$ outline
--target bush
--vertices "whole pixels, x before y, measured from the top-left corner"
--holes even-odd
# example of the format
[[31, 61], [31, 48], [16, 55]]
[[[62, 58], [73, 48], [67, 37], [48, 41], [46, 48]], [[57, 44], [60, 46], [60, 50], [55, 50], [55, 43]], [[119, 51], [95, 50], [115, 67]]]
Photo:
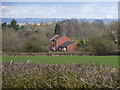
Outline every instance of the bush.
[[18, 32], [13, 29], [7, 28], [9, 27], [4, 27], [4, 29], [2, 31], [2, 51], [5, 52], [19, 52], [23, 49], [24, 45], [24, 41], [20, 39], [19, 34], [19, 32]]
[[83, 64], [84, 63], [78, 64], [69, 64], [65, 65], [41, 64], [34, 64], [30, 61], [25, 62], [23, 63], [19, 63], [11, 61], [10, 63], [3, 63], [2, 68], [2, 76], [3, 80], [2, 84], [3, 88], [90, 88], [92, 89], [101, 88], [118, 89], [120, 86], [119, 82], [118, 82], [120, 79], [118, 76], [118, 68], [116, 67], [107, 67], [99, 65], [95, 65]]
[[116, 48], [117, 46], [113, 41], [102, 37], [98, 37], [91, 39], [89, 42], [88, 49], [92, 54], [97, 55], [106, 55], [111, 53], [115, 51], [114, 50], [118, 49]]
[[28, 52], [38, 52], [42, 51], [42, 48], [38, 47], [37, 48], [37, 44], [36, 46], [33, 42], [30, 41], [27, 41], [25, 44], [25, 51]]
[[87, 41], [83, 40], [80, 40], [78, 44], [77, 45], [77, 46], [82, 47], [86, 47], [87, 45]]
[[25, 46], [25, 51], [28, 52], [43, 52], [48, 50], [47, 47], [49, 43], [49, 42], [46, 37], [40, 34], [34, 34], [26, 41]]

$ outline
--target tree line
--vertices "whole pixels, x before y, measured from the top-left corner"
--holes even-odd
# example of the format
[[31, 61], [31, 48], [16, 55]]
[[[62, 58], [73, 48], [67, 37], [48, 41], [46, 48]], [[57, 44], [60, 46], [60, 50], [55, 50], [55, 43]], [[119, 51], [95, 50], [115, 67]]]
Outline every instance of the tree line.
[[4, 23], [2, 23], [2, 46], [3, 52], [48, 52], [48, 50], [47, 48], [50, 42], [47, 36], [52, 34], [65, 35], [68, 37], [69, 37], [75, 41], [78, 42], [78, 49], [75, 51], [89, 52], [95, 55], [102, 55], [111, 53], [118, 50], [118, 45], [119, 47], [120, 43], [118, 39], [119, 35], [118, 27], [118, 23], [117, 21], [113, 21], [108, 23], [103, 22], [102, 20], [96, 19], [95, 21], [91, 22], [88, 21], [83, 19], [84, 20], [79, 21], [76, 19], [67, 19], [59, 22], [47, 23], [33, 24], [27, 23], [22, 25], [18, 24], [16, 20], [12, 20], [10, 24]]
[[87, 22], [89, 21], [82, 19], [84, 20], [79, 21], [76, 19], [67, 19], [69, 20], [65, 20], [61, 22], [59, 22], [56, 24], [54, 34], [60, 34], [65, 35], [77, 41], [78, 42], [79, 49], [76, 50], [81, 51], [88, 51], [95, 55], [103, 55], [112, 53], [118, 51], [118, 45], [120, 45], [120, 43], [118, 39], [119, 34], [120, 36], [118, 29], [118, 23], [117, 21], [113, 21], [108, 23], [106, 23], [101, 20], [97, 19], [92, 22]]

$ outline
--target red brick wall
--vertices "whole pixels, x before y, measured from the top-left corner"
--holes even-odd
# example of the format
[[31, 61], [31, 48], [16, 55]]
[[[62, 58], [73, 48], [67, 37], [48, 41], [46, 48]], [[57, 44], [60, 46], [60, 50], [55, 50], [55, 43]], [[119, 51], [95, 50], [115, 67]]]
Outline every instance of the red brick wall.
[[52, 43], [48, 45], [48, 50], [51, 50], [51, 47], [54, 45]]
[[[69, 37], [63, 36], [57, 40], [56, 41], [56, 46], [58, 49], [58, 46], [62, 44], [66, 41], [71, 41], [71, 39], [67, 38]], [[67, 51], [75, 51], [76, 47], [77, 49], [76, 43], [74, 43], [68, 46], [67, 47]], [[52, 43], [48, 46], [48, 50], [51, 50], [51, 48], [53, 45], [53, 43]]]
[[71, 39], [70, 39], [65, 36], [64, 36], [60, 38], [56, 41], [56, 45], [58, 49], [58, 46], [62, 44], [66, 41], [71, 41]]

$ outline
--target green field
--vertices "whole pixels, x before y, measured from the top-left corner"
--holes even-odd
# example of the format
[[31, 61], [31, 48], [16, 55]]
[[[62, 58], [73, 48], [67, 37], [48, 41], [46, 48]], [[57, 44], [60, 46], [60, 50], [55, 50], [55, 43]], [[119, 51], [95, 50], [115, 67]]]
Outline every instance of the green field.
[[11, 61], [11, 60], [20, 62], [24, 62], [28, 60], [30, 60], [35, 63], [44, 64], [77, 64], [82, 62], [83, 63], [91, 63], [89, 64], [93, 63], [107, 66], [118, 66], [118, 56], [3, 56], [2, 59], [3, 62], [7, 62]]

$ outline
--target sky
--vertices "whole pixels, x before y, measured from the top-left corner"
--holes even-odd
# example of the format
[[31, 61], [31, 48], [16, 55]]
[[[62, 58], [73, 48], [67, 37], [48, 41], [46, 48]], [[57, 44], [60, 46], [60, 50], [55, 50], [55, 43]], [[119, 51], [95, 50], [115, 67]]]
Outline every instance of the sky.
[[40, 18], [118, 18], [118, 2], [11, 2], [5, 1], [7, 2], [2, 2], [2, 5], [0, 7], [2, 10], [2, 15], [0, 17], [5, 17], [22, 18]]
[[0, 1], [9, 2], [119, 2], [119, 0], [0, 0]]

